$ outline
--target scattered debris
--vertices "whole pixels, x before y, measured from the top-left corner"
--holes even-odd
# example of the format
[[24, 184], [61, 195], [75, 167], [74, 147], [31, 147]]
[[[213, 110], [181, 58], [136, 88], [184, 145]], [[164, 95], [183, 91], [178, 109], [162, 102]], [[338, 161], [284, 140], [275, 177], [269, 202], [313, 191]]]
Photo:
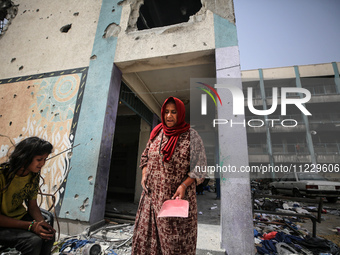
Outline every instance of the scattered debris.
[[[265, 213], [262, 211], [255, 210], [254, 217], [254, 243], [257, 251], [257, 255], [266, 254], [339, 254], [340, 250], [339, 243], [332, 241], [337, 239], [312, 235], [304, 226], [305, 220], [307, 220], [316, 213], [325, 213], [329, 211], [335, 214], [339, 211], [336, 209], [331, 210], [323, 208], [321, 202], [321, 208], [309, 205], [304, 202], [288, 201], [281, 199], [258, 198], [254, 200], [254, 209], [266, 210], [274, 212], [273, 214]], [[275, 212], [280, 212], [280, 215], [276, 215]], [[299, 201], [304, 199], [299, 198]]]
[[76, 236], [71, 236], [64, 238], [56, 243], [52, 249], [52, 254], [89, 254], [93, 255], [102, 254], [113, 254], [126, 255], [131, 254], [131, 246], [134, 226], [131, 224], [108, 224], [90, 233], [88, 228], [82, 233]]

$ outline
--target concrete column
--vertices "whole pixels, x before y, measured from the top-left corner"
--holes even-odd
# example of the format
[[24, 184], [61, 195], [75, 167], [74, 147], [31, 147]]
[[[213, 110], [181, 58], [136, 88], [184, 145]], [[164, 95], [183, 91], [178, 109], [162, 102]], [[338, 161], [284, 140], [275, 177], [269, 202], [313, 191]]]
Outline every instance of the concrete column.
[[151, 127], [150, 126], [147, 122], [142, 119], [141, 118], [140, 131], [139, 139], [138, 152], [138, 156], [137, 165], [136, 178], [135, 189], [134, 202], [137, 203], [139, 202], [142, 191], [141, 180], [142, 176], [142, 172], [140, 168], [139, 167], [140, 158], [145, 148], [150, 136]]
[[[272, 150], [272, 146], [270, 130], [269, 128], [268, 115], [264, 115], [265, 124], [266, 132], [266, 141], [268, 150], [270, 165], [273, 166], [274, 166], [274, 162]], [[267, 103], [264, 84], [263, 70], [261, 69], [259, 69], [260, 84], [260, 88], [262, 100], [263, 108], [265, 110], [267, 110]], [[275, 179], [275, 172], [272, 172], [271, 175], [272, 178]]]
[[102, 134], [99, 157], [98, 162], [98, 167], [96, 175], [96, 179], [94, 192], [93, 199], [94, 202], [91, 209], [90, 218], [90, 222], [96, 222], [101, 220], [104, 218], [105, 212], [108, 184], [110, 169], [114, 138], [115, 129], [120, 95], [121, 81], [122, 75], [119, 69], [114, 65], [112, 72], [112, 77], [109, 90], [103, 129]]
[[[254, 254], [254, 250], [252, 210], [249, 173], [226, 173], [222, 172], [220, 182], [221, 190], [221, 247], [226, 250], [227, 254], [237, 255], [238, 254]], [[235, 167], [238, 171], [243, 166], [248, 166], [248, 156], [246, 132], [246, 128], [241, 124], [231, 126], [227, 125], [219, 125], [218, 131], [219, 143], [219, 151], [220, 165]], [[231, 83], [242, 90], [241, 76], [238, 45], [230, 47], [225, 47], [216, 49], [215, 58], [216, 56], [216, 70], [217, 84]], [[236, 123], [242, 123], [245, 119], [245, 115], [233, 115], [233, 99], [231, 94], [228, 89], [219, 88], [217, 90], [223, 101], [223, 106], [219, 105], [218, 108], [217, 118], [231, 120]]]
[[[306, 133], [306, 140], [310, 155], [311, 155], [311, 163], [315, 165], [316, 165], [317, 161], [316, 160], [316, 156], [314, 150], [313, 143], [310, 130], [308, 118], [305, 114], [301, 113], [302, 114], [302, 118], [305, 125]], [[296, 87], [301, 88], [302, 88], [302, 86], [298, 66], [294, 66], [294, 68], [296, 79]], [[301, 97], [302, 97], [301, 93], [300, 96]]]
[[332, 62], [332, 64], [334, 72], [334, 77], [336, 86], [336, 90], [339, 95], [340, 93], [340, 83], [339, 70], [336, 62]]
[[[84, 223], [92, 225], [103, 220], [105, 209], [106, 189], [109, 169], [104, 169], [109, 166], [111, 155], [114, 127], [115, 127], [116, 107], [119, 97], [119, 90], [121, 75], [120, 71], [113, 65], [117, 40], [117, 34], [106, 34], [105, 32], [108, 28], [119, 24], [121, 15], [121, 7], [118, 0], [103, 0], [92, 52], [92, 56], [97, 56], [90, 61], [83, 99], [79, 116], [77, 131], [73, 144], [81, 144], [73, 152], [71, 164], [71, 169], [68, 175], [64, 196], [61, 202], [61, 208], [59, 214], [60, 218]], [[71, 232], [62, 230], [62, 232], [71, 234]], [[112, 10], [113, 6], [115, 9], [114, 13]]]

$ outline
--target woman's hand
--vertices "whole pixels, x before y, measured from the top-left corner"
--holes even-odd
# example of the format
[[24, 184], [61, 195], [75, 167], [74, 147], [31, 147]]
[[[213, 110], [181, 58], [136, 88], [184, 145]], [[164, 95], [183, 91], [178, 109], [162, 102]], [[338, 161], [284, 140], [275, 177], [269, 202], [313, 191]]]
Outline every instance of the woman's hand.
[[147, 177], [146, 172], [147, 167], [145, 166], [142, 171], [142, 175], [141, 184], [142, 187], [145, 192], [148, 193], [148, 190], [146, 184], [146, 178], [147, 180], [146, 175]]
[[185, 196], [186, 187], [182, 184], [180, 184], [175, 193], [172, 197], [171, 199], [175, 199], [175, 198], [179, 197], [179, 199], [183, 199]]
[[48, 223], [44, 221], [39, 221], [41, 222], [34, 222], [34, 224], [32, 226], [31, 231], [38, 235], [39, 236], [43, 239], [50, 240], [52, 239], [56, 231], [56, 230], [52, 228], [52, 226], [48, 224]]
[[177, 189], [175, 193], [172, 197], [172, 199], [174, 199], [178, 197], [179, 199], [183, 199], [185, 196], [185, 192], [188, 187], [193, 183], [195, 182], [195, 179], [188, 177], [187, 176], [186, 180], [181, 183]]

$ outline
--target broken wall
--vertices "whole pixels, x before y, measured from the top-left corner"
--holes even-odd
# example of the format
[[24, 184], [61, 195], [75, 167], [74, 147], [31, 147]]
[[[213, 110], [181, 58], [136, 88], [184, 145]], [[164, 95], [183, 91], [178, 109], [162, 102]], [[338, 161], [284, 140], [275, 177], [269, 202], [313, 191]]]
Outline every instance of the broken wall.
[[137, 1], [124, 1], [123, 5], [121, 23], [121, 29], [125, 32], [118, 35], [117, 52], [115, 58], [115, 62], [120, 69], [124, 72], [129, 72], [150, 70], [187, 65], [198, 64], [208, 61], [213, 61], [213, 51], [215, 47], [214, 26], [214, 13], [203, 6], [199, 12], [190, 17], [190, 21], [172, 25], [138, 31], [137, 26], [137, 20], [139, 16], [139, 7], [143, 4], [143, 0]]
[[[17, 15], [11, 21], [5, 34], [0, 37], [1, 59], [0, 79], [51, 72], [81, 67], [88, 66], [91, 55], [101, 4], [101, 2], [88, 0], [80, 1], [54, 1], [32, 0], [28, 1], [18, 0], [13, 0], [14, 4], [17, 5], [18, 11]], [[62, 27], [71, 25], [71, 28], [66, 32], [61, 32]]]
[[[85, 86], [87, 68], [80, 68], [38, 75], [23, 76], [15, 78], [0, 80], [0, 162], [7, 160], [8, 151], [12, 151], [13, 145], [28, 137], [37, 136], [42, 138], [52, 143], [54, 147], [53, 153], [50, 156], [41, 172], [41, 176], [45, 179], [41, 184], [41, 193], [54, 194], [56, 199], [56, 208], [58, 212], [64, 195], [65, 180], [70, 167], [70, 162], [72, 155], [72, 151], [53, 157], [63, 151], [71, 148], [74, 141], [78, 119], [81, 107], [82, 97]], [[47, 196], [38, 196], [42, 207], [47, 209], [51, 207], [53, 203], [51, 197]]]
[[[54, 152], [51, 156], [71, 147], [75, 133], [83, 92], [85, 88], [86, 75], [90, 59], [100, 8], [100, 3], [92, 1], [44, 1], [40, 0], [24, 1], [14, 0], [14, 4], [17, 9], [17, 15], [11, 19], [6, 31], [0, 37], [1, 56], [0, 81], [0, 135], [4, 135], [0, 140], [0, 162], [6, 160], [8, 150], [16, 143], [29, 136], [39, 136], [51, 142], [54, 146]], [[43, 193], [55, 193], [58, 207], [63, 196], [64, 188], [60, 187], [69, 169], [70, 158], [65, 153], [48, 161], [42, 172], [45, 182], [41, 189]], [[51, 206], [51, 199], [44, 198], [42, 206], [46, 208]], [[68, 26], [68, 30], [61, 31], [64, 26]]]

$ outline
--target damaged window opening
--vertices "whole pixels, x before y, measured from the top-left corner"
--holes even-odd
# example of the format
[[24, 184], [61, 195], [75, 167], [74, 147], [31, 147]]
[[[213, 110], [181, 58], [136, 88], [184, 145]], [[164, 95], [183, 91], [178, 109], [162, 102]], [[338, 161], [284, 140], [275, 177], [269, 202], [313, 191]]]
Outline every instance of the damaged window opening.
[[200, 0], [145, 0], [139, 11], [139, 17], [137, 21], [137, 26], [138, 30], [150, 29], [156, 27], [160, 27], [187, 22], [188, 22], [190, 17], [198, 12], [202, 8], [202, 4]]
[[12, 1], [8, 0], [0, 0], [0, 36], [4, 34], [7, 29], [9, 24], [10, 24], [11, 19], [12, 19], [16, 16], [17, 12], [17, 6], [14, 5]]
[[5, 18], [2, 20], [0, 20], [0, 34], [2, 34], [2, 31], [4, 27], [5, 27], [8, 22], [9, 21]]

